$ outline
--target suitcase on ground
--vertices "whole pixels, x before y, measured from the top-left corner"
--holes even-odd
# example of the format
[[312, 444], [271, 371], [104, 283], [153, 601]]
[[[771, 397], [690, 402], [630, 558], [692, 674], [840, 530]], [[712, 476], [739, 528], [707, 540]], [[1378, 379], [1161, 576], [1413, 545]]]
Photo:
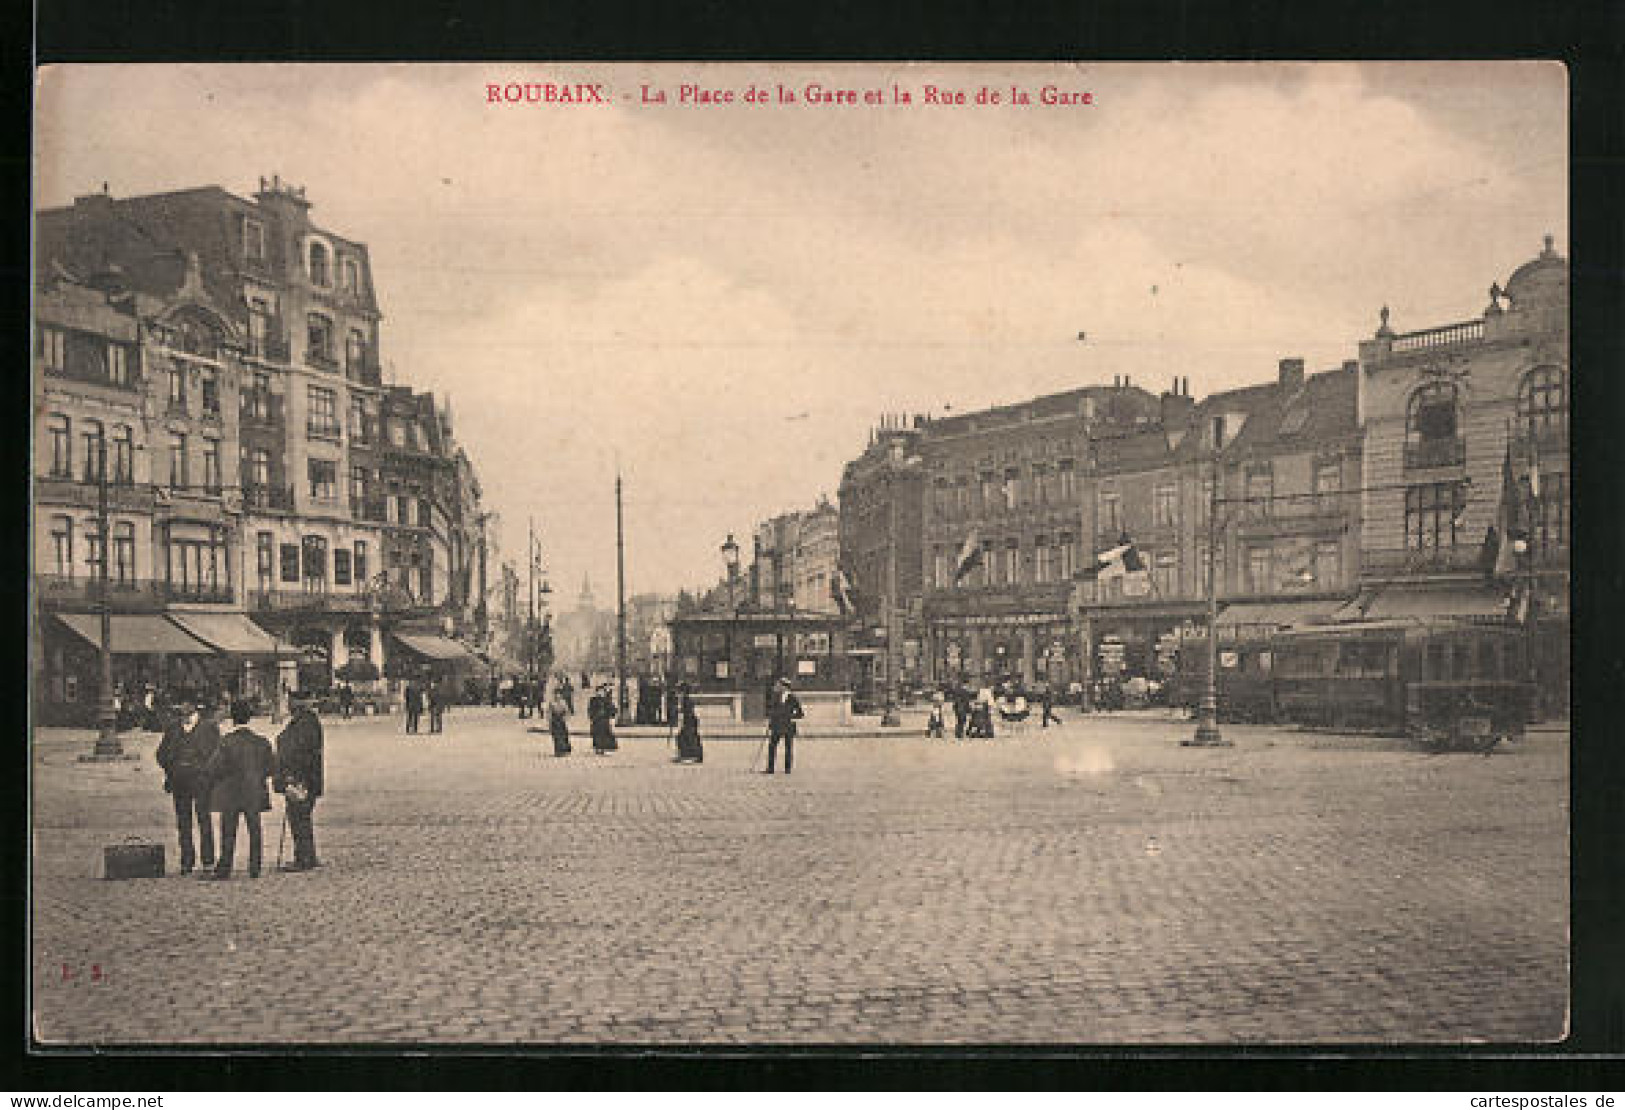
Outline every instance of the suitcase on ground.
[[133, 837], [123, 843], [106, 846], [104, 850], [104, 877], [109, 880], [164, 877], [165, 871], [165, 850], [163, 845], [145, 842]]

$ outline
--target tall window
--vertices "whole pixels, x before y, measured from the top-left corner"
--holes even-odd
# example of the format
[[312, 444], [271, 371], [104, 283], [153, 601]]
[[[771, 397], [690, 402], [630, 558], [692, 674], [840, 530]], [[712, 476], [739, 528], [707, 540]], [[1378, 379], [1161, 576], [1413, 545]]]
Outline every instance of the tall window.
[[1458, 390], [1452, 382], [1433, 382], [1419, 388], [1411, 397], [1407, 411], [1405, 461], [1406, 467], [1421, 468], [1456, 465], [1463, 461], [1464, 451], [1458, 428]]
[[1161, 551], [1156, 554], [1151, 564], [1152, 581], [1158, 595], [1165, 598], [1176, 596], [1177, 590], [1177, 555], [1171, 551]]
[[1255, 594], [1264, 594], [1272, 591], [1272, 553], [1269, 547], [1254, 547], [1248, 549], [1246, 566], [1247, 574], [1247, 592]]
[[425, 605], [432, 604], [434, 600], [433, 581], [433, 549], [425, 548], [422, 552], [422, 557], [418, 568], [419, 574], [419, 586], [417, 594], [418, 600]]
[[1035, 538], [1034, 549], [1034, 580], [1039, 583], [1047, 583], [1051, 581], [1053, 568], [1052, 550], [1047, 536], [1041, 535]]
[[360, 330], [350, 329], [347, 334], [346, 341], [346, 367], [352, 374], [361, 371], [366, 359], [366, 341]]
[[53, 573], [62, 578], [70, 578], [74, 577], [73, 552], [73, 520], [64, 514], [52, 517], [51, 526]]
[[327, 583], [327, 562], [328, 542], [324, 536], [306, 536], [303, 540], [302, 551], [303, 579], [306, 592], [325, 592]]
[[368, 563], [368, 546], [366, 541], [357, 540], [354, 545], [353, 574], [356, 582], [363, 585], [367, 583]]
[[184, 488], [188, 485], [187, 438], [184, 434], [172, 434], [170, 438], [169, 451], [169, 485], [174, 488]]
[[1456, 481], [1412, 486], [1406, 490], [1406, 543], [1408, 549], [1422, 551], [1456, 546], [1457, 541], [1457, 523], [1466, 502], [1465, 485]]
[[338, 437], [341, 431], [337, 415], [337, 397], [334, 390], [317, 386], [307, 386], [307, 393], [309, 409], [307, 431], [310, 435], [328, 437]]
[[54, 414], [48, 420], [48, 431], [51, 448], [50, 476], [62, 478], [71, 477], [72, 465], [71, 424], [70, 418], [64, 415]]
[[1006, 510], [1013, 510], [1021, 505], [1021, 483], [1020, 470], [1014, 466], [1004, 469], [1003, 476], [1003, 505]]
[[1248, 515], [1255, 517], [1266, 517], [1272, 514], [1273, 504], [1274, 483], [1273, 468], [1268, 464], [1249, 466], [1245, 478], [1245, 493]]
[[992, 511], [997, 503], [998, 495], [998, 487], [994, 473], [990, 471], [983, 471], [979, 476], [981, 503], [981, 510], [985, 512]]
[[275, 570], [274, 565], [274, 538], [272, 532], [262, 531], [256, 534], [256, 575], [260, 590], [268, 590], [272, 588]]
[[364, 466], [352, 466], [350, 474], [349, 495], [352, 501], [358, 509], [363, 505], [368, 491], [368, 469]]
[[252, 261], [263, 261], [265, 257], [265, 229], [261, 222], [245, 217], [240, 217], [241, 225], [242, 252], [245, 258]]
[[350, 397], [350, 422], [349, 435], [354, 443], [361, 444], [369, 442], [371, 438], [368, 406], [365, 398], [357, 394]]
[[1314, 553], [1314, 575], [1317, 588], [1324, 589], [1336, 588], [1341, 585], [1342, 579], [1341, 569], [1340, 546], [1337, 540], [1326, 540], [1316, 542]]
[[217, 535], [207, 540], [185, 538], [171, 539], [169, 546], [168, 584], [172, 590], [183, 596], [207, 596], [229, 583], [226, 553], [223, 538]]
[[330, 364], [334, 362], [334, 347], [332, 323], [324, 316], [314, 313], [307, 315], [307, 355], [309, 361]]
[[419, 498], [417, 502], [417, 526], [423, 528], [428, 528], [432, 526], [432, 515], [431, 502], [426, 498]]
[[1341, 466], [1337, 459], [1317, 461], [1314, 465], [1313, 481], [1317, 507], [1321, 511], [1332, 511], [1338, 507], [1338, 494], [1341, 489]]
[[1075, 497], [1075, 472], [1074, 459], [1061, 459], [1057, 464], [1058, 490], [1058, 498], [1064, 502], [1069, 502]]
[[218, 418], [220, 414], [220, 396], [218, 374], [212, 369], [206, 369], [201, 372], [200, 381], [200, 399], [201, 411], [204, 416]]
[[360, 272], [358, 262], [351, 258], [345, 258], [342, 265], [342, 281], [344, 290], [353, 293], [359, 293], [361, 288], [360, 281]]
[[1177, 511], [1177, 487], [1173, 485], [1158, 485], [1154, 491], [1154, 523], [1160, 527], [1170, 527], [1175, 524]]
[[1061, 533], [1059, 544], [1059, 572], [1062, 580], [1071, 580], [1076, 573], [1077, 563], [1076, 539], [1072, 533]]
[[86, 563], [90, 577], [94, 580], [101, 578], [102, 564], [106, 554], [104, 537], [94, 521], [85, 528]]
[[202, 448], [202, 465], [203, 471], [202, 480], [205, 491], [212, 494], [220, 494], [222, 486], [220, 440], [212, 437], [204, 437]]
[[980, 569], [981, 585], [990, 586], [995, 584], [998, 570], [994, 540], [983, 540], [981, 544], [982, 556]]
[[1098, 496], [1098, 509], [1097, 532], [1114, 539], [1123, 531], [1118, 493], [1108, 490], [1101, 490]]
[[82, 420], [83, 466], [83, 480], [88, 483], [95, 483], [101, 479], [106, 461], [106, 442], [104, 428], [100, 421], [92, 419]]
[[333, 580], [335, 585], [346, 586], [351, 585], [351, 573], [352, 567], [350, 550], [344, 547], [334, 547], [333, 552]]
[[45, 370], [63, 372], [66, 367], [66, 353], [65, 333], [55, 328], [41, 328], [39, 332], [40, 342], [40, 354]]
[[1021, 564], [1019, 540], [1013, 538], [1006, 541], [1004, 556], [1005, 560], [1004, 569], [1004, 579], [1008, 584], [1015, 585], [1021, 583]]
[[133, 483], [133, 431], [130, 426], [121, 424], [115, 427], [112, 441], [113, 453], [111, 461], [110, 479], [113, 483], [128, 485]]
[[109, 345], [108, 352], [108, 375], [111, 382], [116, 385], [127, 386], [131, 383], [129, 348], [121, 344], [114, 343]]
[[1569, 499], [1568, 474], [1560, 472], [1541, 475], [1539, 497], [1533, 500], [1532, 519], [1530, 523], [1531, 539], [1537, 551], [1549, 551], [1566, 546], [1569, 541]]
[[939, 517], [944, 517], [948, 514], [949, 500], [949, 485], [946, 477], [937, 477], [933, 483], [933, 499], [932, 504], [934, 513]]
[[964, 475], [959, 475], [954, 482], [954, 508], [956, 513], [961, 516], [968, 515], [971, 507], [969, 478]]
[[950, 576], [949, 554], [944, 548], [939, 547], [934, 550], [933, 561], [933, 583], [936, 589], [946, 589], [951, 585]]
[[171, 412], [184, 413], [186, 408], [185, 368], [178, 364], [170, 365], [168, 373], [168, 407]]
[[1560, 368], [1547, 366], [1534, 369], [1525, 374], [1520, 384], [1516, 404], [1519, 432], [1527, 438], [1542, 439], [1567, 436], [1568, 416], [1568, 398], [1565, 374]]
[[281, 544], [279, 549], [280, 577], [281, 582], [287, 584], [297, 584], [300, 578], [300, 547], [296, 544]]
[[337, 464], [334, 460], [309, 459], [307, 463], [310, 492], [311, 498], [321, 501], [332, 501], [337, 499]]
[[251, 343], [251, 353], [259, 357], [268, 357], [268, 343], [271, 333], [272, 310], [268, 301], [261, 297], [252, 297], [249, 302], [249, 336]]
[[269, 450], [264, 448], [256, 448], [251, 450], [249, 454], [248, 479], [247, 484], [261, 489], [271, 485], [271, 459]]
[[1034, 462], [1031, 467], [1033, 499], [1039, 505], [1046, 505], [1050, 498], [1050, 468], [1048, 463], [1042, 462]]
[[129, 522], [116, 523], [113, 529], [114, 553], [113, 580], [122, 585], [132, 585], [136, 579], [134, 525]]
[[323, 287], [331, 287], [331, 278], [329, 258], [329, 252], [324, 244], [316, 242], [310, 244], [308, 254], [308, 266], [310, 279], [312, 284]]
[[257, 369], [252, 375], [251, 384], [242, 394], [242, 413], [246, 418], [263, 421], [269, 419], [270, 408], [271, 381], [269, 372]]

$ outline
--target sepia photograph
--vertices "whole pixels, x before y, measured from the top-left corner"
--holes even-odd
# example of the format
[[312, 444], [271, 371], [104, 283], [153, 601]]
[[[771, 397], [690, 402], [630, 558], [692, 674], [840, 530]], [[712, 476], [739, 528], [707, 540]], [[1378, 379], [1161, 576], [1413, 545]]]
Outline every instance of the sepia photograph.
[[36, 73], [33, 164], [27, 1017], [33, 1050], [477, 1047], [548, 1051], [916, 1046], [1556, 1046], [1570, 1033], [1570, 507], [1569, 82], [1561, 62], [51, 64]]

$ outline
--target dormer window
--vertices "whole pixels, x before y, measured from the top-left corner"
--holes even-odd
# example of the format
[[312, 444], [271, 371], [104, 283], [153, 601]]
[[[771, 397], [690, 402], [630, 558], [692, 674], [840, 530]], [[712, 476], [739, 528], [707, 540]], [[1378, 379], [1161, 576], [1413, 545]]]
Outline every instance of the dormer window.
[[331, 278], [329, 253], [325, 244], [315, 242], [310, 244], [308, 254], [308, 265], [310, 281], [315, 285], [323, 287], [331, 287]]
[[342, 288], [347, 292], [354, 294], [361, 291], [359, 264], [354, 258], [345, 258], [342, 263]]
[[265, 232], [264, 225], [258, 221], [244, 216], [241, 220], [241, 247], [245, 259], [252, 261], [263, 261], [265, 257]]

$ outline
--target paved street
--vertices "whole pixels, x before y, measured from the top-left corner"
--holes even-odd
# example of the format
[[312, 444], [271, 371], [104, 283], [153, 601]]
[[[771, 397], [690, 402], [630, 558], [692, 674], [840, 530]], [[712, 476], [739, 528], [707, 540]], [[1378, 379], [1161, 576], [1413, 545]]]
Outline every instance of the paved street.
[[[328, 725], [328, 796], [316, 810], [322, 870], [211, 885], [177, 877], [116, 883], [99, 880], [101, 847], [134, 833], [162, 840], [175, 867], [174, 834], [149, 735], [129, 743], [140, 763], [78, 766], [87, 734], [45, 731], [35, 743], [34, 984], [37, 1034], [49, 1043], [470, 1042], [1038, 1042], [1043, 1043], [1531, 1040], [1563, 1035], [1567, 989], [1567, 736], [1544, 734], [1492, 757], [1426, 755], [1396, 742], [1234, 726], [1231, 750], [1181, 749], [1190, 725], [1156, 718], [1072, 721], [1063, 729], [963, 744], [919, 738], [803, 740], [793, 778], [749, 775], [753, 741], [711, 742], [703, 767], [672, 766], [664, 739], [631, 739], [615, 757], [594, 758], [583, 735], [567, 760], [505, 712], [456, 711], [445, 737], [402, 738], [387, 721]], [[268, 858], [275, 859], [281, 803], [267, 819]]]

